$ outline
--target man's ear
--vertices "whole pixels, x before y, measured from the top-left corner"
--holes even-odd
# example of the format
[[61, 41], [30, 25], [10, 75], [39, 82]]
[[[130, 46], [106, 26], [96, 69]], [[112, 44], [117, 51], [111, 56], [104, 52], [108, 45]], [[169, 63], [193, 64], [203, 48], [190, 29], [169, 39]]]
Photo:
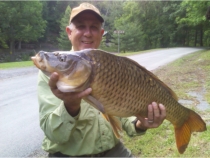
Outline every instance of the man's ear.
[[68, 25], [66, 28], [66, 32], [69, 39], [70, 41], [71, 39], [71, 35], [72, 31]]
[[104, 29], [101, 29], [101, 35], [102, 37], [104, 33]]
[[104, 29], [101, 29], [101, 41], [103, 36], [104, 32]]

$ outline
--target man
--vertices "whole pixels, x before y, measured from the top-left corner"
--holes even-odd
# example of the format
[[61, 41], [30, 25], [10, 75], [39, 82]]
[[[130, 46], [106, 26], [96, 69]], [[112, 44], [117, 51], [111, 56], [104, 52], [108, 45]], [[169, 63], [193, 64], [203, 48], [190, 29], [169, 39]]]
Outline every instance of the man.
[[[49, 153], [49, 157], [84, 156], [127, 157], [132, 157], [131, 152], [127, 149], [124, 146], [115, 136], [112, 130], [110, 123], [106, 121], [98, 110], [87, 104], [81, 104], [82, 98], [90, 94], [92, 89], [90, 88], [78, 93], [64, 93], [58, 90], [56, 84], [58, 80], [58, 73], [53, 73], [50, 78], [46, 77], [40, 70], [38, 80], [38, 96], [40, 107], [40, 125], [46, 136], [43, 142], [42, 148]], [[82, 3], [80, 6], [73, 9], [70, 16], [70, 25], [66, 27], [66, 30], [68, 37], [72, 44], [72, 50], [76, 51], [88, 48], [98, 48], [102, 39], [103, 31], [102, 24], [104, 21], [98, 9], [94, 6], [88, 3]], [[158, 105], [154, 102], [148, 105], [148, 118], [142, 118], [141, 116], [137, 116], [138, 119], [128, 118], [119, 118], [122, 123], [122, 126], [129, 136], [132, 136], [144, 134], [147, 129], [157, 127], [162, 123], [165, 118], [166, 114], [165, 108], [162, 104]]]

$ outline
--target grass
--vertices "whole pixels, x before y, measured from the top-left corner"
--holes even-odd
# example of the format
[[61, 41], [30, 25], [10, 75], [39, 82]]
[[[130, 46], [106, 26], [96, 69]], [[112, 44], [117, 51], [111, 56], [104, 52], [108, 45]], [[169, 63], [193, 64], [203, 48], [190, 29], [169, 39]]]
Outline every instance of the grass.
[[205, 90], [204, 95], [205, 100], [210, 104], [210, 55], [210, 51], [200, 51], [186, 56], [182, 57], [184, 58], [179, 59], [172, 63], [157, 70], [153, 71], [160, 79], [172, 88], [180, 99], [188, 99], [194, 101], [192, 105], [188, 105], [188, 107], [199, 113], [202, 118], [207, 122], [207, 131], [199, 133], [193, 133], [189, 144], [184, 154], [179, 154], [177, 150], [176, 145], [174, 131], [173, 126], [170, 122], [166, 120], [159, 128], [153, 129], [148, 130], [145, 135], [131, 138], [124, 133], [123, 140], [125, 146], [129, 148], [135, 156], [140, 157], [209, 157], [210, 153], [210, 136], [209, 132], [210, 128], [210, 119], [209, 112], [210, 114], [210, 109], [203, 111], [199, 111], [196, 107], [197, 103], [195, 97], [190, 96], [186, 93], [194, 91], [195, 92], [200, 93], [204, 87]]
[[[20, 62], [12, 62], [4, 63], [0, 63], [0, 70], [2, 69], [17, 68], [24, 67], [33, 66], [33, 62], [31, 61], [22, 61]], [[148, 50], [136, 52], [124, 53], [115, 54], [121, 56], [126, 56], [139, 54], [143, 53], [150, 52], [158, 50], [161, 50], [159, 49], [151, 49], [153, 50]]]
[[[194, 53], [183, 57], [183, 58], [179, 59], [172, 63], [160, 68], [160, 69], [154, 71], [155, 74], [163, 81], [173, 89], [180, 98], [185, 99], [186, 95], [187, 92], [192, 91], [201, 91], [202, 87], [206, 89], [206, 95], [210, 95], [208, 92], [209, 92], [210, 88], [210, 76], [209, 72], [210, 68], [209, 64], [210, 62], [210, 51], [201, 51]], [[210, 99], [209, 97], [206, 97], [206, 99]]]
[[198, 133], [193, 133], [189, 144], [184, 154], [179, 154], [178, 149], [177, 151], [174, 132], [173, 126], [167, 121], [163, 121], [165, 122], [158, 128], [150, 130], [147, 131], [145, 135], [131, 138], [124, 134], [123, 139], [123, 141], [126, 147], [130, 149], [135, 156], [140, 157], [208, 157], [210, 153], [210, 140], [209, 142], [210, 136], [208, 131], [210, 130], [210, 126], [206, 127], [208, 128], [206, 132]]
[[22, 61], [20, 62], [12, 62], [4, 63], [0, 63], [0, 71], [2, 69], [17, 68], [26, 67], [33, 66], [34, 65], [32, 61]]

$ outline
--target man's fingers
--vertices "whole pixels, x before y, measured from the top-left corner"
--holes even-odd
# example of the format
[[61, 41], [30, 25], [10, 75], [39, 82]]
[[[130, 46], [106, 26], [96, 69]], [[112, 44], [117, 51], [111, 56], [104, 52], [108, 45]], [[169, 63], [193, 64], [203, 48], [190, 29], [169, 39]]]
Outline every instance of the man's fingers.
[[51, 89], [57, 89], [57, 85], [56, 84], [59, 78], [58, 74], [55, 72], [51, 74], [50, 78], [49, 83], [48, 83]]
[[148, 106], [148, 121], [153, 121], [154, 119], [153, 106], [154, 105], [150, 104]]
[[77, 98], [82, 98], [87, 96], [92, 92], [92, 88], [89, 88], [85, 90], [80, 93], [77, 93]]
[[159, 104], [160, 113], [163, 118], [167, 117], [166, 116], [166, 110], [164, 105], [163, 104]]
[[160, 117], [160, 110], [158, 104], [155, 102], [153, 102], [152, 105], [153, 107], [154, 119], [156, 119]]
[[148, 107], [148, 116], [149, 117], [145, 118], [137, 114], [136, 117], [137, 117], [139, 121], [140, 122], [136, 124], [138, 128], [145, 129], [151, 128], [155, 128], [161, 125], [161, 124], [166, 117], [166, 110], [164, 105], [162, 104], [157, 104], [156, 102], [152, 102], [152, 104], [149, 104]]

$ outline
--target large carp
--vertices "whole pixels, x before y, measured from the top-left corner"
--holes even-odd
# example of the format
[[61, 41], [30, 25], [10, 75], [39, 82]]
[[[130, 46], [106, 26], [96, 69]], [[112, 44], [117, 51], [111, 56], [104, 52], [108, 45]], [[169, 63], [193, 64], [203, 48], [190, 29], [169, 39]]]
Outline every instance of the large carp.
[[84, 99], [97, 109], [101, 111], [105, 117], [112, 125], [114, 133], [119, 137], [118, 130], [122, 130], [117, 120], [114, 116], [125, 117], [133, 116], [139, 114], [146, 117], [148, 113], [147, 110], [147, 106], [152, 102], [162, 103], [166, 109], [166, 119], [170, 121], [174, 125], [177, 148], [180, 153], [184, 152], [190, 140], [191, 134], [193, 132], [200, 132], [206, 130], [206, 124], [198, 114], [191, 110], [179, 104], [177, 97], [173, 91], [153, 74], [137, 63], [132, 60], [125, 57], [121, 57], [96, 49], [86, 49], [81, 51], [69, 52], [63, 52], [59, 51], [55, 52], [46, 52], [40, 51], [36, 56], [32, 57], [33, 63], [48, 76], [53, 72], [57, 72], [59, 75], [59, 80], [57, 84], [58, 89], [64, 92], [75, 92], [84, 90], [89, 87], [91, 87], [92, 91], [90, 95]]

